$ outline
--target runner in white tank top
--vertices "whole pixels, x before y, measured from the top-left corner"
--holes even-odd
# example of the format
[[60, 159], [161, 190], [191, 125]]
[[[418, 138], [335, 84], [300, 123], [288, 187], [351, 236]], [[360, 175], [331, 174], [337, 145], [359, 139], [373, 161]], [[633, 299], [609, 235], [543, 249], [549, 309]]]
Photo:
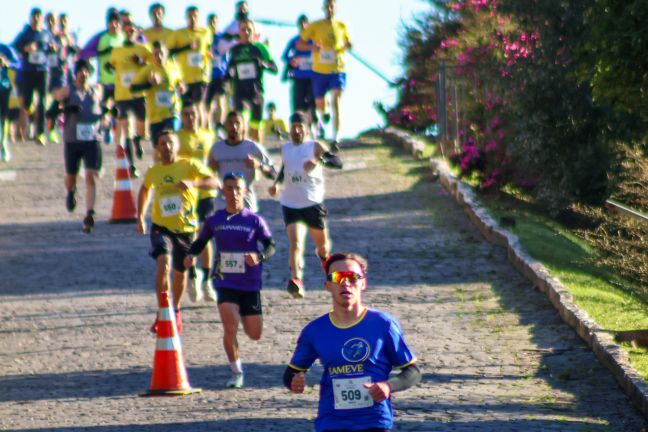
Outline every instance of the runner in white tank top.
[[298, 111], [291, 118], [291, 141], [282, 145], [281, 154], [283, 165], [278, 179], [269, 190], [270, 196], [276, 196], [279, 190], [278, 183], [285, 183], [280, 198], [290, 245], [289, 264], [291, 275], [287, 288], [288, 292], [295, 298], [304, 298], [305, 292], [302, 281], [304, 266], [304, 247], [307, 230], [316, 246], [316, 254], [324, 264], [330, 253], [330, 240], [326, 221], [327, 211], [323, 204], [325, 190], [322, 164], [332, 168], [343, 168], [339, 157], [331, 153], [326, 145], [318, 141], [305, 140], [308, 132], [307, 117]]

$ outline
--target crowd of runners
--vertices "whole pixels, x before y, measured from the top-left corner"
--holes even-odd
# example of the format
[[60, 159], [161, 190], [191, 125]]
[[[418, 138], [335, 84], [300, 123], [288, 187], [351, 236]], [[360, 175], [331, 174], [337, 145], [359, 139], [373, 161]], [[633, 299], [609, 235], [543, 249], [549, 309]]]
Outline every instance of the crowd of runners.
[[[157, 3], [150, 6], [151, 27], [142, 30], [127, 11], [108, 10], [105, 29], [81, 46], [69, 29], [69, 17], [32, 9], [29, 23], [11, 45], [0, 45], [0, 108], [1, 160], [11, 161], [10, 142], [31, 140], [40, 145], [63, 141], [67, 209], [72, 213], [77, 206], [76, 183], [83, 161], [86, 186], [84, 233], [94, 230], [97, 178], [102, 168], [102, 142], [124, 148], [131, 177], [144, 177], [137, 199], [136, 231], [150, 236], [150, 254], [156, 262], [156, 293], [171, 292], [178, 331], [182, 331], [181, 307], [185, 290], [193, 302], [216, 301], [223, 325], [223, 345], [233, 374], [225, 386], [243, 388], [244, 376], [237, 336], [239, 324], [252, 341], [262, 337], [262, 266], [275, 252], [275, 242], [266, 222], [258, 211], [255, 183], [261, 175], [273, 181], [268, 194], [279, 197], [289, 242], [289, 275], [286, 288], [292, 299], [305, 298], [303, 279], [306, 234], [312, 238], [332, 300], [333, 310], [307, 325], [300, 336], [294, 354], [284, 374], [284, 385], [296, 394], [304, 391], [305, 373], [318, 358], [323, 366], [317, 431], [365, 430], [380, 431], [392, 428], [391, 393], [409, 388], [420, 379], [420, 371], [396, 321], [387, 314], [365, 307], [361, 298], [366, 286], [367, 263], [362, 257], [349, 253], [333, 253], [326, 219], [324, 168], [342, 169], [339, 153], [340, 103], [345, 84], [345, 54], [352, 46], [345, 24], [335, 18], [336, 0], [324, 0], [324, 18], [312, 23], [303, 15], [297, 19], [298, 32], [282, 53], [282, 79], [291, 81], [292, 111], [288, 126], [276, 116], [276, 106], [268, 104], [269, 117], [264, 121], [264, 73], [280, 73], [260, 28], [253, 22], [246, 1], [238, 1], [235, 19], [221, 30], [217, 14], [209, 14], [203, 27], [199, 8], [186, 8], [186, 26], [175, 31], [164, 26], [165, 7]], [[275, 165], [263, 144], [265, 134], [280, 137], [280, 165]], [[145, 157], [143, 142], [150, 141], [153, 147], [150, 168], [141, 173], [135, 162]], [[326, 126], [332, 119], [332, 134], [327, 141]], [[393, 367], [402, 369], [399, 375], [389, 376]], [[149, 330], [158, 332], [157, 318]], [[97, 73], [97, 84], [93, 84], [92, 74]]]

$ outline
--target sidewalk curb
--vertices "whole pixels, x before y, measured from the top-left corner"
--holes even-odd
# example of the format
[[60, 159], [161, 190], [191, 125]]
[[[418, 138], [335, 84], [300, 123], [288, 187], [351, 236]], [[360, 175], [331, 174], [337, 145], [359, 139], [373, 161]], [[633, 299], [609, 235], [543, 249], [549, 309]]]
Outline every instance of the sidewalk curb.
[[[510, 232], [501, 228], [485, 209], [479, 205], [474, 190], [454, 176], [444, 159], [431, 158], [430, 167], [439, 177], [439, 181], [452, 197], [463, 209], [471, 221], [488, 241], [506, 248], [508, 259], [514, 267], [548, 297], [563, 321], [570, 325], [592, 350], [603, 365], [608, 368], [626, 395], [642, 413], [646, 417], [648, 417], [648, 385], [641, 376], [630, 364], [627, 353], [616, 343], [611, 335], [603, 330], [599, 325], [573, 302], [573, 297], [557, 278], [553, 277], [543, 264], [529, 256], [521, 245], [518, 237]], [[387, 128], [382, 132], [416, 156], [421, 151], [425, 144], [406, 132], [392, 128]]]

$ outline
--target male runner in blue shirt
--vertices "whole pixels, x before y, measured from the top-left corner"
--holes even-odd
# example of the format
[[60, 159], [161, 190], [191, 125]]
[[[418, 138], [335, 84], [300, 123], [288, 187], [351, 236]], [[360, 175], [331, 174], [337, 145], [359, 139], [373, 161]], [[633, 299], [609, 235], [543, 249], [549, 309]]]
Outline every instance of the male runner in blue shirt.
[[[362, 302], [362, 293], [366, 288], [367, 263], [361, 256], [348, 253], [335, 253], [325, 263], [327, 277], [326, 288], [332, 296], [333, 310], [309, 323], [300, 334], [294, 354], [284, 374], [284, 385], [295, 393], [303, 393], [305, 384], [305, 373], [318, 358], [324, 369], [320, 382], [320, 400], [315, 426], [316, 432], [370, 431], [375, 432], [391, 430], [393, 423], [393, 413], [390, 400], [391, 394], [412, 387], [420, 380], [421, 373], [416, 364], [416, 359], [405, 342], [400, 326], [394, 318], [384, 312], [367, 308]], [[394, 377], [389, 376], [393, 367], [399, 368], [402, 372]]]

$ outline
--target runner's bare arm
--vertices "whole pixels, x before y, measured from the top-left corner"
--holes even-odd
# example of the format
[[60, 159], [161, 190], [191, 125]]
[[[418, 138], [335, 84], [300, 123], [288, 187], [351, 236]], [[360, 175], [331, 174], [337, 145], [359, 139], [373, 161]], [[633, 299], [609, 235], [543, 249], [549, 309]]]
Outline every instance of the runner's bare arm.
[[150, 189], [142, 185], [139, 191], [138, 196], [137, 221], [136, 227], [136, 231], [141, 234], [146, 234], [145, 217], [149, 205], [150, 199]]

